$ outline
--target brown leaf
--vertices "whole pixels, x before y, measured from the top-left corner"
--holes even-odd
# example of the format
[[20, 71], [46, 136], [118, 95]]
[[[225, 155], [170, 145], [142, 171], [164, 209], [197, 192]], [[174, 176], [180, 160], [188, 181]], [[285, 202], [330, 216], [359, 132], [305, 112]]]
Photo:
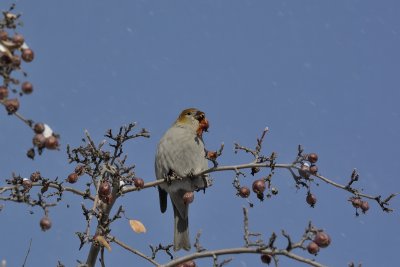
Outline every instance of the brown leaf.
[[109, 251], [111, 252], [111, 247], [104, 237], [102, 236], [96, 236], [95, 240], [98, 242]]
[[133, 231], [137, 233], [144, 233], [146, 232], [146, 228], [145, 227], [140, 221], [136, 220], [129, 220], [129, 223]]

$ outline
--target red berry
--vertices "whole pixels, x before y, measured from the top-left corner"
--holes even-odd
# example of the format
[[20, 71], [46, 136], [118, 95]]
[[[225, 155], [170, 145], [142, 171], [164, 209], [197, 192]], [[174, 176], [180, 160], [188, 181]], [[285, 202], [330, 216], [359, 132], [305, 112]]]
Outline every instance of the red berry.
[[19, 100], [17, 99], [8, 99], [6, 100], [5, 101], [5, 107], [9, 115], [13, 114], [14, 113], [19, 109]]
[[309, 168], [310, 173], [314, 175], [317, 174], [318, 170], [318, 169], [317, 165], [311, 165]]
[[100, 184], [99, 191], [99, 195], [102, 196], [106, 196], [110, 194], [111, 192], [111, 185], [108, 181], [104, 181]]
[[50, 220], [46, 215], [45, 217], [43, 217], [40, 221], [40, 226], [43, 232], [44, 231], [49, 230], [51, 228], [52, 224]]
[[23, 83], [22, 82], [21, 88], [22, 92], [26, 94], [31, 94], [33, 91], [33, 87], [32, 83], [31, 83], [27, 81]]
[[43, 134], [36, 134], [33, 139], [33, 141], [32, 141], [34, 146], [36, 146], [41, 149], [45, 147], [46, 141], [46, 139]]
[[320, 247], [314, 242], [310, 242], [307, 247], [308, 252], [311, 254], [316, 255], [319, 251]]
[[316, 163], [318, 160], [318, 155], [315, 153], [310, 153], [307, 158], [307, 160], [311, 163]]
[[265, 182], [263, 179], [257, 179], [259, 180], [255, 180], [252, 185], [253, 192], [257, 194], [257, 195], [261, 194], [265, 191], [266, 187]]
[[23, 36], [20, 34], [15, 34], [12, 38], [12, 42], [16, 44], [18, 46], [22, 46], [25, 41]]
[[310, 193], [308, 193], [306, 198], [306, 202], [312, 207], [314, 207], [317, 201], [317, 199], [315, 195]]
[[187, 205], [193, 202], [194, 200], [194, 193], [192, 192], [186, 192], [183, 196], [184, 205], [185, 204]]
[[74, 173], [69, 174], [66, 180], [68, 181], [66, 182], [72, 183], [70, 184], [76, 183], [78, 179], [78, 175], [74, 172]]
[[8, 96], [8, 88], [4, 86], [0, 86], [0, 100], [3, 100], [7, 98]]
[[34, 58], [34, 53], [32, 49], [28, 48], [27, 49], [23, 49], [22, 52], [21, 58], [26, 62], [32, 62]]
[[46, 139], [45, 145], [47, 149], [53, 150], [58, 148], [59, 145], [58, 140], [55, 136], [52, 135], [47, 138]]
[[247, 187], [244, 186], [240, 188], [238, 194], [239, 192], [239, 195], [243, 198], [248, 198], [250, 194], [250, 189]]
[[135, 187], [139, 189], [143, 189], [144, 187], [144, 180], [141, 178], [136, 178], [138, 177], [134, 178], [133, 177], [133, 182]]
[[32, 173], [30, 177], [30, 179], [32, 182], [36, 182], [40, 180], [41, 179], [41, 175], [39, 171]]
[[364, 213], [369, 210], [369, 203], [366, 201], [362, 201], [361, 204], [361, 208], [363, 213]]
[[324, 232], [319, 232], [315, 235], [314, 240], [314, 241], [319, 247], [323, 248], [326, 248], [331, 243], [331, 239], [329, 235]]
[[266, 254], [262, 254], [261, 257], [260, 256], [262, 262], [268, 264], [268, 266], [271, 262], [271, 258], [272, 259], [270, 255]]
[[37, 134], [42, 134], [44, 132], [45, 128], [44, 124], [42, 123], [36, 123], [33, 128], [34, 132]]

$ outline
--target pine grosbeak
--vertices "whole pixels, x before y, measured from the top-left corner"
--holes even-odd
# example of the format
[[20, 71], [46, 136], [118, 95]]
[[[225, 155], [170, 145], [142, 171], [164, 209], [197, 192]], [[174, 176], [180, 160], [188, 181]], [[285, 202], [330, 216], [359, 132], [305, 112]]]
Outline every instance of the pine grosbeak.
[[[208, 162], [206, 158], [206, 152], [202, 138], [203, 131], [207, 131], [208, 123], [204, 113], [194, 108], [190, 108], [182, 111], [175, 123], [169, 128], [161, 139], [158, 145], [155, 160], [155, 171], [157, 179], [166, 179], [170, 182], [160, 184], [158, 188], [161, 212], [164, 213], [167, 207], [167, 195], [170, 195], [174, 213], [174, 250], [176, 251], [181, 249], [190, 250], [191, 246], [190, 244], [188, 224], [188, 203], [185, 203], [183, 197], [185, 193], [204, 188], [207, 186], [207, 175], [199, 176], [192, 175], [208, 169]], [[171, 181], [172, 177], [178, 178]]]

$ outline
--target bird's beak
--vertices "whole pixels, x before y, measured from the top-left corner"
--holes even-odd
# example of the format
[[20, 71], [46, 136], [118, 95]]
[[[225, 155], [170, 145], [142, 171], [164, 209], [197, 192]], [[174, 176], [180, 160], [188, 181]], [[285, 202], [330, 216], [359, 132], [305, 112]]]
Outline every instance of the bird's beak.
[[194, 118], [200, 122], [205, 118], [205, 116], [204, 112], [199, 111], [198, 110], [194, 116]]
[[198, 136], [201, 136], [203, 132], [203, 131], [207, 132], [209, 127], [209, 123], [207, 119], [206, 118], [204, 113], [200, 111], [198, 111], [195, 115], [195, 120], [196, 118], [199, 122], [199, 127], [197, 131]]

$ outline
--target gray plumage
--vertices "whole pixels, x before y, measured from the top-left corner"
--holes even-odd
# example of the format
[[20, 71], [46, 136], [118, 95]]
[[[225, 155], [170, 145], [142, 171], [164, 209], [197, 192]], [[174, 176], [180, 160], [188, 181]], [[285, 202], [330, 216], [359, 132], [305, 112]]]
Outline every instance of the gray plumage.
[[199, 118], [200, 114], [204, 119], [204, 113], [195, 109], [186, 109], [181, 114], [177, 120], [161, 139], [158, 145], [155, 160], [155, 170], [157, 179], [164, 179], [173, 174], [184, 179], [175, 181], [170, 184], [166, 183], [160, 184], [159, 188], [160, 208], [163, 213], [167, 208], [167, 195], [170, 195], [174, 213], [174, 251], [181, 249], [190, 250], [191, 247], [190, 242], [188, 224], [188, 205], [183, 202], [183, 195], [187, 192], [193, 191], [206, 187], [205, 181], [206, 177], [191, 177], [192, 174], [208, 169], [208, 162], [206, 158], [206, 153], [201, 134], [198, 134], [199, 124]]

